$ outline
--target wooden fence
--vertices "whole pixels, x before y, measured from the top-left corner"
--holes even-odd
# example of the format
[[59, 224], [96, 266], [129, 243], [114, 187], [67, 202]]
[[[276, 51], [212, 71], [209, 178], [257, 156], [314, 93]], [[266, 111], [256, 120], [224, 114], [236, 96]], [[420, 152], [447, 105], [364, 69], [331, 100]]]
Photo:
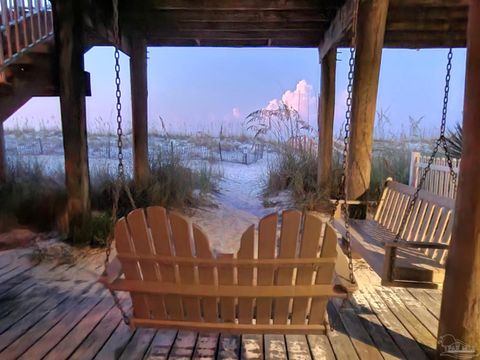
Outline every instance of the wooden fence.
[[[436, 158], [433, 163], [427, 176], [424, 184], [423, 189], [432, 193], [446, 197], [455, 198], [456, 190], [453, 186], [449, 167], [445, 158]], [[411, 157], [409, 185], [416, 188], [420, 180], [425, 171], [429, 158], [429, 156], [424, 156], [417, 152], [412, 152]], [[458, 174], [460, 163], [460, 159], [453, 159], [453, 164], [454, 170], [458, 176]]]
[[0, 0], [0, 71], [12, 62], [19, 56], [33, 46], [39, 43], [53, 34], [53, 26], [52, 11], [50, 1], [46, 0]]

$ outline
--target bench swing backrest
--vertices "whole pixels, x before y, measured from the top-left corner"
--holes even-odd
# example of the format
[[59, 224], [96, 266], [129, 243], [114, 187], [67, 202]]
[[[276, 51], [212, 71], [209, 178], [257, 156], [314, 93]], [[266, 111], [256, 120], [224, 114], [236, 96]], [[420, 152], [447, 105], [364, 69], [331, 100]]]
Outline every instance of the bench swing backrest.
[[[437, 243], [450, 244], [451, 232], [453, 222], [454, 200], [450, 198], [439, 196], [423, 190], [421, 190], [414, 207], [407, 220], [406, 224], [401, 232], [401, 239], [408, 241]], [[397, 234], [401, 226], [402, 220], [415, 190], [414, 188], [394, 181], [390, 179], [387, 181], [378, 206], [374, 219], [377, 222], [392, 233]], [[430, 248], [422, 250], [423, 253], [440, 264], [444, 266], [447, 255], [447, 250]]]
[[316, 333], [324, 331], [326, 305], [329, 297], [344, 295], [334, 290], [332, 283], [336, 258], [336, 234], [332, 227], [311, 213], [304, 216], [296, 210], [283, 211], [280, 235], [277, 236], [278, 215], [274, 214], [265, 217], [259, 222], [258, 233], [252, 225], [242, 235], [240, 248], [237, 254], [213, 254], [207, 235], [185, 217], [173, 212], [168, 213], [161, 207], [133, 210], [127, 217], [119, 220], [115, 227], [115, 235], [117, 256], [122, 266], [124, 277], [113, 282], [110, 287], [116, 290], [130, 292], [133, 305], [132, 326], [169, 327], [233, 332], [284, 333]]

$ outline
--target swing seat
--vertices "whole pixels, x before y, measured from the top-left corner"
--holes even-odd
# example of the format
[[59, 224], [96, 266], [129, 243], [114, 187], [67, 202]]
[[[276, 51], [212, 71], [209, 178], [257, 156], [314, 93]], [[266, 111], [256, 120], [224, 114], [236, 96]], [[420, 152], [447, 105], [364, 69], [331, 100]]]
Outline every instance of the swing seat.
[[129, 320], [132, 327], [168, 327], [201, 331], [217, 331], [235, 333], [324, 333], [326, 329], [326, 308], [329, 298], [347, 296], [333, 285], [337, 238], [335, 230], [313, 214], [308, 213], [304, 216], [296, 210], [283, 211], [280, 234], [277, 238], [278, 214], [271, 214], [260, 220], [257, 235], [253, 224], [243, 233], [238, 254], [213, 254], [206, 234], [186, 218], [174, 212], [167, 213], [163, 207], [150, 207], [145, 209], [137, 209], [117, 222], [114, 231], [117, 254], [101, 280], [112, 291], [126, 291], [130, 293], [133, 306], [133, 317]]
[[[397, 233], [401, 227], [402, 220], [415, 189], [388, 178], [373, 220], [350, 220], [350, 233], [352, 250], [363, 258], [382, 279], [382, 285], [393, 286], [436, 288], [443, 283], [445, 272], [445, 264], [449, 246], [453, 221], [454, 200], [432, 194], [426, 191], [420, 191], [418, 199], [401, 233], [401, 240], [394, 242]], [[343, 219], [335, 219], [335, 226], [342, 236], [346, 236], [345, 225]]]

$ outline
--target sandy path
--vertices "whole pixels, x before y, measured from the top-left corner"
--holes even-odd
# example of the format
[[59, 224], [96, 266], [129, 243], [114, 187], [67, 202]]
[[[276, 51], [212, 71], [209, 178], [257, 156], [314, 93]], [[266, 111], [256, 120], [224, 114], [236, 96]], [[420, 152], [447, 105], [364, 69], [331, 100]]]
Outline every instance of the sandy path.
[[265, 215], [277, 210], [273, 208], [264, 208], [261, 195], [264, 180], [266, 177], [269, 159], [267, 155], [256, 163], [250, 165], [246, 165], [230, 163], [225, 162], [220, 164], [220, 169], [223, 173], [223, 178], [220, 184], [220, 193], [213, 197], [219, 208], [207, 208], [196, 211], [191, 220], [201, 226], [209, 236], [212, 247], [216, 252], [230, 253], [234, 253], [238, 251], [240, 238], [243, 232], [252, 224], [258, 224], [258, 220]]

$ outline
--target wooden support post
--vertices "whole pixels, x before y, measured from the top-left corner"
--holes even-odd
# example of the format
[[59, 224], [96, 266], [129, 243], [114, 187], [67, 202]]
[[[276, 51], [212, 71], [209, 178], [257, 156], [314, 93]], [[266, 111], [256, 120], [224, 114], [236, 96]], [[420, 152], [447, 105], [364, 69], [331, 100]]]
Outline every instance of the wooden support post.
[[4, 134], [3, 123], [4, 122], [0, 121], [0, 183], [1, 183], [5, 182], [7, 173], [7, 164], [6, 160], [5, 143]]
[[331, 184], [332, 156], [333, 144], [333, 130], [334, 118], [335, 96], [336, 57], [337, 53], [336, 48], [332, 48], [321, 61], [321, 84], [318, 114], [319, 144], [318, 149], [318, 172], [317, 176], [318, 182], [320, 188], [329, 188]]
[[[449, 334], [473, 348], [476, 353], [480, 353], [480, 190], [478, 183], [480, 176], [480, 144], [478, 140], [480, 136], [480, 36], [480, 0], [471, 0], [469, 8], [469, 17], [467, 31], [467, 59], [464, 104], [463, 135], [463, 145], [455, 209], [455, 217], [452, 234], [451, 246], [447, 260], [438, 338], [445, 340], [443, 345], [448, 345], [453, 340], [443, 336]], [[438, 347], [439, 354], [445, 350], [441, 342]]]
[[75, 239], [79, 234], [90, 212], [89, 188], [89, 176], [85, 101], [86, 85], [84, 71], [84, 0], [54, 0], [53, 5], [54, 15], [56, 48], [58, 60], [58, 76], [60, 95], [61, 114], [65, 161], [65, 173], [67, 197], [67, 207], [69, 227], [69, 234]]
[[134, 173], [135, 183], [140, 186], [145, 185], [148, 180], [150, 172], [148, 157], [148, 101], [147, 78], [147, 51], [146, 42], [141, 39], [132, 40], [130, 59], [131, 88], [133, 133]]
[[355, 71], [353, 83], [352, 116], [350, 144], [348, 157], [347, 184], [347, 196], [351, 199], [359, 199], [366, 193], [370, 184], [373, 137], [373, 133], [381, 58], [389, 0], [366, 0], [359, 3], [357, 27], [356, 48]]

